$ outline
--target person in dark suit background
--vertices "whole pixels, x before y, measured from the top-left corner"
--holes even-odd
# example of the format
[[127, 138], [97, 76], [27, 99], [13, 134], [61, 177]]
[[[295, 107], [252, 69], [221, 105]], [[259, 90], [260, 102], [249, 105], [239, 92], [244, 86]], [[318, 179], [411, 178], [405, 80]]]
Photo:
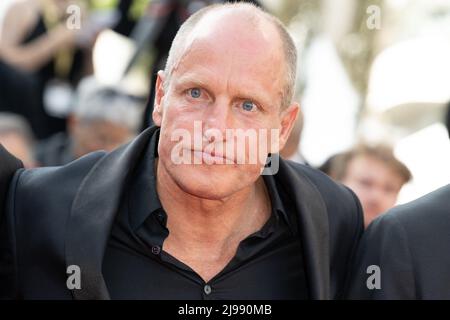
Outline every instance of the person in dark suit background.
[[[130, 143], [109, 153], [94, 152], [65, 166], [17, 171], [11, 184], [6, 213], [0, 228], [0, 298], [11, 299], [267, 299], [335, 299], [342, 296], [351, 260], [363, 230], [363, 218], [360, 203], [353, 192], [313, 168], [276, 158], [278, 151], [285, 145], [299, 109], [298, 104], [292, 101], [296, 66], [296, 47], [280, 21], [254, 6], [247, 4], [228, 4], [208, 7], [191, 16], [180, 29], [172, 45], [165, 71], [158, 72], [153, 119], [156, 125], [146, 130]], [[234, 136], [219, 137], [229, 129], [255, 132], [268, 148], [256, 150], [264, 157], [248, 162], [250, 151], [245, 144], [241, 155], [222, 150], [233, 144]], [[264, 130], [275, 132], [276, 136], [262, 136]], [[179, 139], [178, 133], [187, 134], [189, 138]], [[270, 153], [271, 165], [265, 168]]]
[[429, 194], [409, 203], [395, 207], [373, 222], [366, 231], [362, 239], [355, 261], [350, 288], [347, 297], [353, 299], [396, 300], [401, 299], [450, 299], [450, 254], [449, 250], [450, 238], [450, 208], [449, 204], [450, 192], [450, 183]]

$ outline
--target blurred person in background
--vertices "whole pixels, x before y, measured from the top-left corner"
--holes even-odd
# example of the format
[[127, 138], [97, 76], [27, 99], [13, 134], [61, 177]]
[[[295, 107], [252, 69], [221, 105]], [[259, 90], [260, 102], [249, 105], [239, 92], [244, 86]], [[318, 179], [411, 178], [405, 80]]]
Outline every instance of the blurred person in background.
[[408, 168], [394, 156], [392, 149], [386, 146], [377, 146], [359, 145], [352, 150], [333, 156], [328, 164], [329, 175], [334, 179], [344, 184], [352, 189], [356, 194], [360, 200], [363, 208], [365, 228], [378, 216], [394, 206], [397, 200], [398, 195], [403, 185], [411, 180], [412, 176]]
[[[411, 202], [397, 206], [375, 220], [368, 228], [364, 234], [359, 247], [351, 274], [352, 278], [347, 298], [369, 300], [446, 300], [450, 299], [450, 254], [448, 248], [450, 241], [450, 210], [449, 206], [450, 184], [449, 184]], [[379, 267], [379, 278], [375, 281], [374, 272], [368, 273], [369, 267], [374, 265]]]
[[[8, 105], [1, 107], [5, 110], [21, 114], [27, 118], [31, 125], [37, 138], [41, 139], [47, 137], [56, 132], [65, 130], [64, 110], [71, 100], [72, 90], [84, 74], [92, 74], [91, 59], [91, 49], [97, 33], [103, 28], [106, 21], [99, 23], [89, 17], [85, 8], [84, 1], [52, 0], [17, 0], [12, 2], [4, 17], [0, 37], [0, 79], [8, 96]], [[35, 103], [28, 101], [24, 107], [21, 96], [35, 94]], [[22, 81], [16, 82], [8, 81], [19, 76], [33, 83], [22, 87]], [[77, 5], [70, 7], [76, 11], [68, 10], [70, 4]], [[0, 94], [0, 100], [4, 99]]]
[[[9, 152], [22, 161], [26, 168], [31, 168], [35, 166], [35, 162], [32, 153], [34, 140], [30, 126], [24, 118], [16, 114], [0, 112], [0, 142]], [[3, 162], [1, 164], [3, 167]]]
[[81, 82], [77, 90], [77, 100], [74, 110], [68, 119], [68, 133], [59, 133], [39, 143], [36, 149], [36, 158], [41, 166], [57, 166], [66, 164], [88, 153], [99, 150], [111, 151], [135, 137], [140, 128], [145, 99], [129, 95], [116, 88], [99, 85], [93, 77], [88, 77]]

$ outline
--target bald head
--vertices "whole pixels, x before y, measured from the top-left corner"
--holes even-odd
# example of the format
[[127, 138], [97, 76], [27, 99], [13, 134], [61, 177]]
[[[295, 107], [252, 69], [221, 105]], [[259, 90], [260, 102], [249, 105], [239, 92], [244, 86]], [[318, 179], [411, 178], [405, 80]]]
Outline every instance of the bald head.
[[258, 55], [262, 53], [276, 55], [283, 58], [280, 62], [283, 89], [280, 103], [283, 108], [288, 106], [291, 102], [295, 84], [296, 62], [297, 58], [296, 49], [292, 39], [281, 22], [276, 18], [265, 12], [261, 9], [249, 3], [229, 3], [209, 6], [195, 13], [182, 25], [173, 42], [170, 51], [165, 70], [165, 86], [169, 84], [171, 76], [185, 56], [191, 49], [194, 43], [202, 42], [206, 43], [219, 40], [223, 45], [223, 54], [228, 55], [227, 46], [237, 47], [247, 54]]

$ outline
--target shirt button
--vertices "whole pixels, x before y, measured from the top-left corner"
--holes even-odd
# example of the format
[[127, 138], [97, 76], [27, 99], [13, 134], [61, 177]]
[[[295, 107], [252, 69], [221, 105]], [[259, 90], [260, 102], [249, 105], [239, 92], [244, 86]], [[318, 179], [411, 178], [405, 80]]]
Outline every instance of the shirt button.
[[151, 248], [153, 254], [158, 255], [160, 253], [161, 249], [159, 246], [152, 246], [152, 250]]
[[206, 295], [209, 295], [210, 294], [212, 290], [210, 285], [205, 285], [204, 287], [204, 291]]

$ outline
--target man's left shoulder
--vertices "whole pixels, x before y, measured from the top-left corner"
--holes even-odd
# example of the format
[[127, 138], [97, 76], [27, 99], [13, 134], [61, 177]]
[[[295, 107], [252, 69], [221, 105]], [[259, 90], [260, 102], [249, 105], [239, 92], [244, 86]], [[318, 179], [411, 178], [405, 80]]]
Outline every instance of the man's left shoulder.
[[343, 218], [343, 221], [353, 220], [353, 224], [362, 224], [362, 210], [359, 200], [353, 191], [349, 188], [333, 180], [321, 171], [311, 167], [290, 161], [285, 161], [286, 166], [288, 166], [302, 179], [307, 179], [310, 184], [315, 188], [321, 196], [326, 206], [330, 219]]
[[322, 172], [311, 167], [288, 161], [280, 161], [280, 168], [279, 172], [281, 180], [291, 188], [288, 192], [305, 212], [298, 212], [299, 216], [305, 218], [300, 220], [304, 223], [307, 220], [316, 222], [310, 225], [311, 233], [324, 235], [322, 239], [326, 239], [326, 243], [316, 243], [315, 245], [326, 249], [323, 253], [327, 252], [327, 262], [330, 273], [330, 296], [334, 298], [341, 298], [347, 283], [350, 266], [363, 231], [363, 216], [360, 202], [354, 193], [348, 188], [334, 181]]

